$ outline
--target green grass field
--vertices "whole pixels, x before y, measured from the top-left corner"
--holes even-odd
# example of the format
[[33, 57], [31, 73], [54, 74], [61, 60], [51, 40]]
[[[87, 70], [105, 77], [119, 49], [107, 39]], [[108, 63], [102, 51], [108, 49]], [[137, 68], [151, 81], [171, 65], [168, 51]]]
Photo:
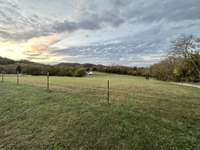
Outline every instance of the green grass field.
[[[46, 77], [42, 76], [20, 76], [20, 85], [16, 85], [16, 76], [10, 75], [5, 77], [5, 82], [0, 83], [0, 149], [28, 149], [56, 149], [60, 150], [64, 149], [77, 150], [200, 150], [200, 89], [175, 85], [165, 82], [153, 80], [146, 80], [140, 77], [124, 76], [99, 73], [92, 77], [79, 78], [61, 77], [50, 77], [50, 86], [51, 92], [47, 92], [46, 87]], [[107, 80], [110, 79], [110, 105], [107, 104]]]

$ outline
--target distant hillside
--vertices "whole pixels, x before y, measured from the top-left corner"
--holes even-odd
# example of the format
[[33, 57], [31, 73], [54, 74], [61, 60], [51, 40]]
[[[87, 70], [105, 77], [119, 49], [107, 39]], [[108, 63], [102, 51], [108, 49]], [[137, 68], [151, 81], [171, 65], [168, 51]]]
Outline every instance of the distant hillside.
[[[62, 67], [84, 67], [88, 68], [95, 67], [98, 66], [93, 64], [88, 64], [72, 63], [61, 63], [54, 65], [47, 65], [43, 64], [30, 61], [26, 60], [21, 60], [17, 61], [7, 58], [1, 57], [0, 55], [0, 65], [13, 65], [11, 64], [15, 65], [13, 64], [20, 65], [28, 65], [32, 64], [36, 65], [47, 66]], [[102, 65], [97, 65], [100, 66]]]
[[19, 72], [15, 69], [20, 68], [20, 73], [35, 75], [46, 75], [47, 71], [48, 73], [49, 71], [50, 75], [61, 76], [84, 76], [86, 73], [86, 71], [94, 71], [110, 73], [122, 74], [129, 75], [144, 76], [148, 74], [148, 68], [127, 67], [123, 66], [112, 66], [98, 65], [92, 64], [86, 63], [88, 64], [72, 63], [60, 63], [56, 65], [48, 65], [32, 62], [27, 60], [23, 60], [17, 61], [11, 59], [0, 57], [0, 72], [5, 72], [9, 74], [13, 74], [17, 72]]
[[90, 63], [85, 64], [75, 63], [60, 63], [54, 66], [63, 67], [81, 67], [90, 68], [103, 67], [107, 67], [103, 65], [102, 65], [88, 64]]
[[0, 65], [4, 65], [17, 64], [33, 64], [44, 65], [42, 64], [41, 64], [33, 62], [26, 60], [21, 60], [17, 61], [7, 58], [1, 57], [0, 55]]
[[[8, 58], [4, 58], [0, 56], [0, 65], [33, 65], [42, 66], [61, 67], [69, 67], [76, 68], [80, 67], [89, 68], [102, 68], [109, 67], [111, 66], [100, 65], [102, 64], [97, 65], [88, 63], [84, 64], [76, 63], [69, 63], [65, 62], [54, 65], [47, 65], [43, 64], [30, 61], [26, 60], [22, 60], [16, 61]], [[129, 68], [131, 67], [126, 67]]]
[[0, 56], [0, 65], [5, 65], [12, 64], [16, 63], [16, 61], [6, 58], [4, 58]]

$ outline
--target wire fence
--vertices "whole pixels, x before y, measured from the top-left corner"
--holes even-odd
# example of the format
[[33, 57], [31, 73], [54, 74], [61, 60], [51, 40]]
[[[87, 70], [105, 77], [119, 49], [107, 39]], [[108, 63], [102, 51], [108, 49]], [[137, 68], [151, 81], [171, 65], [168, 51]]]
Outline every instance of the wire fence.
[[[109, 105], [112, 95], [110, 94], [115, 92], [119, 94], [119, 93], [123, 93], [124, 94], [121, 90], [114, 89], [110, 89], [110, 80], [107, 80], [107, 84], [105, 81], [105, 85], [104, 87], [100, 86], [90, 86], [82, 84], [78, 85], [73, 85], [72, 83], [67, 85], [68, 84], [63, 85], [65, 84], [56, 83], [58, 82], [51, 80], [51, 77], [49, 73], [48, 72], [46, 76], [42, 76], [42, 80], [40, 75], [40, 79], [33, 81], [33, 78], [32, 80], [28, 80], [30, 79], [28, 75], [24, 75], [17, 73], [15, 76], [14, 74], [10, 75], [3, 73], [1, 75], [1, 82], [16, 82], [17, 85], [29, 85], [36, 86], [44, 88], [46, 88], [47, 92], [56, 91], [61, 91], [76, 94], [81, 96], [85, 96], [97, 98], [106, 101]], [[31, 76], [34, 77], [38, 77], [36, 76]], [[125, 94], [129, 94], [127, 93], [125, 93]]]
[[[91, 102], [99, 105], [103, 104], [110, 106], [121, 106], [123, 105], [132, 107], [134, 105], [134, 110], [139, 110], [147, 112], [155, 112], [155, 115], [161, 116], [161, 113], [166, 114], [169, 110], [173, 112], [176, 111], [171, 104], [170, 99], [165, 96], [161, 93], [157, 93], [152, 94], [151, 92], [155, 92], [155, 90], [149, 91], [139, 89], [132, 84], [132, 89], [128, 87], [133, 83], [129, 83], [129, 86], [125, 87], [126, 86], [120, 86], [121, 82], [116, 85], [112, 79], [106, 79], [96, 83], [96, 79], [92, 81], [96, 84], [85, 84], [88, 82], [84, 82], [77, 84], [79, 80], [75, 78], [69, 78], [72, 82], [64, 81], [65, 77], [61, 77], [57, 78], [48, 74], [45, 76], [35, 76], [15, 74], [16, 75], [8, 75], [1, 73], [1, 83], [5, 82], [12, 83], [16, 84], [17, 86], [24, 85], [43, 88], [47, 93], [56, 92], [63, 92], [67, 95], [77, 98], [81, 98], [81, 100], [85, 100], [90, 103]], [[22, 110], [21, 113], [10, 119], [12, 120], [16, 119], [25, 113], [28, 113], [35, 109], [39, 109], [35, 107], [27, 110]], [[81, 78], [81, 81], [85, 81], [85, 78]], [[59, 79], [58, 83], [55, 78]], [[178, 99], [175, 96], [174, 99]], [[162, 94], [160, 97], [159, 94]], [[144, 88], [144, 84], [143, 86], [142, 88]]]
[[[113, 84], [109, 79], [107, 80], [103, 80], [101, 84], [96, 83], [93, 85], [85, 83], [76, 83], [64, 81], [62, 84], [62, 77], [59, 78], [61, 81], [57, 82], [54, 78], [53, 76], [52, 78], [48, 72], [46, 76], [35, 76], [23, 75], [18, 73], [15, 75], [8, 75], [2, 72], [1, 77], [1, 82], [10, 82], [15, 83], [18, 85], [28, 85], [40, 87], [45, 88], [47, 92], [57, 91], [66, 92], [70, 94], [75, 94], [84, 97], [93, 98], [98, 99], [107, 103], [108, 104], [110, 104], [114, 102], [120, 102], [118, 101], [125, 103], [131, 99], [135, 99], [133, 100], [138, 103], [140, 98], [145, 99], [152, 98], [156, 99], [156, 97], [151, 95], [152, 94], [143, 94], [144, 92], [145, 91], [137, 92], [137, 88], [135, 91], [127, 89], [123, 89], [119, 87], [113, 86], [111, 85]], [[164, 96], [163, 99], [165, 99]]]

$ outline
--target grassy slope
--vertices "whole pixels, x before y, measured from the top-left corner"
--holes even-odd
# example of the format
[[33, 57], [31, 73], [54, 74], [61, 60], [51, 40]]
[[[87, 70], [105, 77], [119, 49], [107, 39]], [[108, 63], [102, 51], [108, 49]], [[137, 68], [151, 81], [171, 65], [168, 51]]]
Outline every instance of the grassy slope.
[[[178, 86], [163, 82], [151, 80], [147, 81], [142, 78], [136, 77], [103, 74], [99, 74], [95, 77], [81, 78], [51, 77], [51, 93], [46, 92], [44, 88], [45, 84], [45, 77], [36, 77], [26, 76], [21, 78], [22, 85], [18, 86], [14, 83], [16, 78], [11, 76], [4, 79], [10, 82], [0, 83], [0, 149], [43, 149], [84, 149], [104, 150], [141, 149], [200, 149], [200, 89]], [[106, 105], [106, 92], [105, 88], [107, 79], [111, 80], [111, 106]]]

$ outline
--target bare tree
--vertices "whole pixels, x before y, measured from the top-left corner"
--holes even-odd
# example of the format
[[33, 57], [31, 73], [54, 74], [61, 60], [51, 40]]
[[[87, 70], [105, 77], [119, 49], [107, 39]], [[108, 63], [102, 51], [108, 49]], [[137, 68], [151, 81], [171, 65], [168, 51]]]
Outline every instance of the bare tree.
[[177, 39], [174, 43], [173, 41], [174, 45], [173, 43], [174, 46], [172, 50], [172, 56], [177, 57], [183, 57], [183, 58], [191, 60], [192, 63], [196, 69], [199, 74], [200, 77], [200, 69], [197, 64], [196, 65], [195, 59], [193, 54], [198, 53], [199, 53], [200, 41], [200, 39], [199, 38], [195, 38], [193, 35], [187, 36], [183, 35], [178, 38]]

